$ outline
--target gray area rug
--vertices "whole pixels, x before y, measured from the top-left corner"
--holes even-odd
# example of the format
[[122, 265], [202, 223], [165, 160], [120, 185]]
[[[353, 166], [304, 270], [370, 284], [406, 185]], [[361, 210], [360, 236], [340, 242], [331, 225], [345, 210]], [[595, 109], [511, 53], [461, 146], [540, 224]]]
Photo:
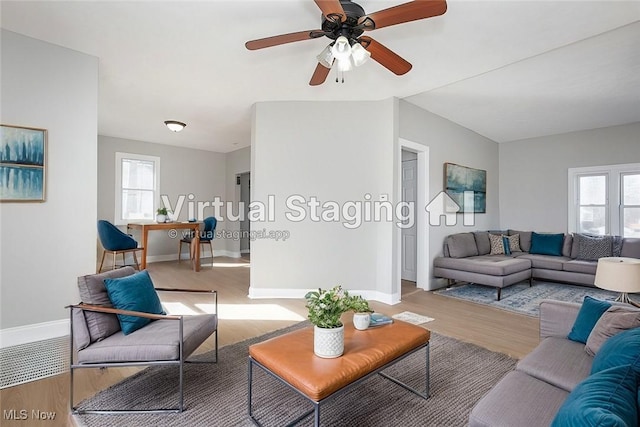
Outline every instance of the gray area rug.
[[[469, 412], [478, 400], [501, 378], [515, 366], [516, 361], [503, 354], [492, 352], [477, 346], [432, 333], [431, 343], [430, 398], [425, 400], [379, 376], [373, 376], [321, 407], [321, 422], [323, 426], [463, 426], [467, 424]], [[303, 322], [291, 327], [219, 349], [220, 360], [217, 365], [188, 365], [185, 369], [185, 411], [180, 414], [148, 415], [83, 415], [74, 417], [80, 426], [254, 426], [247, 413], [247, 398], [248, 346], [266, 339], [309, 324]], [[82, 402], [81, 407], [147, 408], [154, 405], [175, 405], [176, 399], [177, 369], [154, 367], [141, 372]], [[311, 407], [309, 403], [259, 369], [254, 369], [254, 415], [266, 426], [282, 426]], [[424, 351], [419, 351], [385, 371], [417, 388], [424, 388]], [[312, 416], [298, 424], [302, 426], [313, 426]]]
[[[603, 300], [613, 300], [619, 295], [617, 293], [596, 288], [540, 281], [534, 281], [532, 288], [526, 281], [502, 289], [501, 301], [496, 301], [496, 288], [474, 284], [468, 284], [437, 291], [435, 293], [441, 295], [470, 301], [530, 316], [539, 316], [539, 305], [542, 300], [549, 299], [571, 302], [581, 303], [586, 295]], [[640, 296], [634, 294], [631, 298], [640, 302]]]

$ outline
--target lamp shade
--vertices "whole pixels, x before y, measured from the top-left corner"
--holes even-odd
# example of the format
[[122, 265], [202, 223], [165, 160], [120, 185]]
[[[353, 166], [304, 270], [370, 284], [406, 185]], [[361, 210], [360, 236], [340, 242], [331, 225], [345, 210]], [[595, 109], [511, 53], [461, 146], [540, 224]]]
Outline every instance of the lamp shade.
[[631, 293], [640, 292], [640, 259], [624, 257], [606, 257], [598, 259], [595, 281], [595, 285], [600, 288], [623, 293]]
[[356, 42], [351, 48], [353, 62], [356, 67], [360, 66], [368, 60], [371, 55], [372, 54], [359, 44], [361, 43]]
[[184, 129], [185, 126], [186, 128], [186, 124], [178, 121], [170, 120], [164, 122], [167, 127], [172, 131], [175, 132], [179, 132]]

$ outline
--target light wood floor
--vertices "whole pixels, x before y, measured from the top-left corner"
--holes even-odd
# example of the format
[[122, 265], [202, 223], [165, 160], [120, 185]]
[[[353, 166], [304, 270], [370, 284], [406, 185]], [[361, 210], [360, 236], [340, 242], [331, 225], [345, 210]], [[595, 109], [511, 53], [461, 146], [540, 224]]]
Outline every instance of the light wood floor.
[[[203, 261], [202, 272], [196, 273], [191, 270], [188, 262], [174, 262], [154, 263], [147, 266], [156, 287], [168, 287], [218, 290], [219, 300], [219, 333], [220, 347], [285, 327], [306, 319], [304, 300], [278, 299], [266, 299], [252, 300], [247, 297], [249, 285], [249, 260], [216, 257], [212, 268], [211, 260]], [[498, 309], [445, 297], [417, 289], [412, 282], [402, 282], [402, 302], [394, 306], [373, 302], [372, 306], [377, 311], [390, 315], [405, 311], [409, 311], [436, 319], [424, 325], [427, 329], [518, 358], [530, 352], [538, 343], [538, 319], [515, 314]], [[64, 426], [73, 424], [68, 414], [69, 378], [67, 373], [57, 376], [5, 389], [0, 391], [0, 408], [3, 417], [0, 421], [1, 426]], [[79, 370], [76, 376], [75, 402], [92, 395], [136, 371], [132, 368], [117, 369], [95, 369]], [[207, 311], [210, 300], [195, 297], [183, 293], [169, 294], [160, 295], [171, 312]], [[5, 419], [5, 411], [12, 409], [30, 411], [35, 410], [56, 412], [56, 421], [12, 421]], [[211, 348], [211, 344], [200, 347], [199, 351], [206, 351]]]

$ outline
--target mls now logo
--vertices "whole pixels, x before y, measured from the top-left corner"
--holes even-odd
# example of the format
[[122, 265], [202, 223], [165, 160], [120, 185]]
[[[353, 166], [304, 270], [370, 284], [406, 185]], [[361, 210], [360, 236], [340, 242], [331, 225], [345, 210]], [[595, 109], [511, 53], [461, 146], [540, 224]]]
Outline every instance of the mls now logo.
[[[460, 205], [443, 190], [424, 208], [429, 214], [429, 223], [433, 226], [440, 226], [442, 217], [444, 216], [446, 226], [455, 226], [457, 223], [457, 213], [461, 211]], [[462, 210], [463, 216], [463, 226], [471, 226], [475, 225], [475, 203], [473, 191], [464, 191], [462, 200], [464, 209]]]

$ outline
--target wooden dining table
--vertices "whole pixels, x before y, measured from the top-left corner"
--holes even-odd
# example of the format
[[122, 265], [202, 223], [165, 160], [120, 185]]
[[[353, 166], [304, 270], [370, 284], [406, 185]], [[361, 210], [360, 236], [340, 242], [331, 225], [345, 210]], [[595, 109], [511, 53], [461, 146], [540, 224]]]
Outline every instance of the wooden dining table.
[[181, 240], [182, 236], [179, 230], [193, 230], [193, 236], [190, 247], [190, 256], [195, 272], [200, 271], [200, 244], [199, 231], [201, 222], [167, 222], [163, 223], [149, 222], [136, 222], [127, 224], [127, 231], [139, 230], [142, 241], [142, 254], [140, 268], [145, 270], [146, 266], [146, 260], [148, 248], [148, 235], [149, 231], [154, 230], [164, 231], [172, 238], [177, 238]]

